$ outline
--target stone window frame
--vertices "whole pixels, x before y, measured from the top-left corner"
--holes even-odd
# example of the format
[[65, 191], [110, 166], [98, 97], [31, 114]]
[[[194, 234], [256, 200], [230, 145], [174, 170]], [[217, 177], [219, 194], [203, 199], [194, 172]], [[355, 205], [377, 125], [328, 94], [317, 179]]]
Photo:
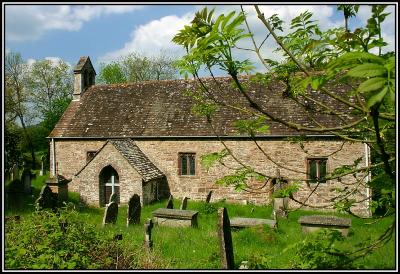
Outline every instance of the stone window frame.
[[[326, 157], [307, 157], [306, 160], [306, 167], [307, 179], [311, 181], [308, 181], [313, 184], [320, 183], [324, 183], [328, 182], [325, 180], [321, 180], [320, 175], [321, 177], [320, 162], [323, 161], [325, 162], [325, 177], [328, 173], [328, 158]], [[311, 161], [312, 163], [313, 161], [317, 161], [317, 166], [316, 164], [317, 169], [317, 173], [316, 180], [312, 180], [310, 172]]]
[[[197, 176], [197, 168], [196, 153], [194, 152], [179, 152], [178, 155], [178, 175], [182, 177], [192, 177]], [[185, 156], [186, 156], [187, 166], [187, 174], [182, 174], [182, 163], [181, 159]], [[191, 155], [194, 160], [194, 172], [193, 174], [189, 174], [191, 173], [190, 164], [190, 160], [188, 160]]]
[[98, 151], [93, 150], [89, 150], [87, 151], [86, 152], [86, 163], [87, 163], [92, 160]]

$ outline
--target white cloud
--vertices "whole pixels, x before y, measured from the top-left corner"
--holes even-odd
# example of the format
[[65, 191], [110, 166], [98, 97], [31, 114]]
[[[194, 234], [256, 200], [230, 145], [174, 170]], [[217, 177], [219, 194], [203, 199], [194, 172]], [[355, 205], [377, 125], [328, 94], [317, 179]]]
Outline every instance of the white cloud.
[[[63, 61], [60, 57], [46, 57], [43, 59], [48, 60], [49, 60], [53, 66], [59, 65], [61, 61]], [[28, 58], [26, 61], [26, 63], [28, 66], [28, 68], [31, 68], [33, 64], [37, 62], [37, 60], [32, 58]], [[64, 61], [68, 66], [71, 70], [72, 66], [69, 62]]]
[[122, 56], [125, 56], [132, 52], [139, 52], [145, 55], [157, 55], [162, 50], [176, 55], [183, 54], [183, 50], [180, 46], [176, 45], [171, 41], [174, 35], [187, 24], [189, 24], [195, 13], [189, 13], [180, 17], [174, 16], [176, 15], [166, 16], [161, 18], [140, 26], [133, 30], [129, 37], [131, 37], [130, 41], [126, 42], [122, 48], [111, 52], [109, 52], [98, 58], [98, 61], [106, 63], [117, 59]]
[[77, 31], [82, 27], [83, 23], [104, 15], [125, 13], [134, 11], [142, 8], [142, 6], [136, 5], [123, 6], [113, 5], [82, 5], [78, 6], [58, 5], [5, 5], [6, 25], [6, 39], [13, 41], [19, 41], [36, 40], [47, 31], [52, 30], [58, 30]]
[[[200, 10], [205, 6], [199, 5], [194, 7], [193, 11], [180, 17], [172, 15], [148, 22], [148, 23], [137, 27], [133, 30], [128, 41], [118, 49], [107, 53], [98, 58], [98, 62], [109, 62], [134, 51], [140, 52], [147, 55], [153, 55], [158, 53], [162, 48], [174, 53], [183, 54], [183, 49], [171, 42], [172, 37], [181, 29], [192, 20], [195, 12]], [[336, 5], [260, 5], [259, 7], [267, 19], [275, 13], [283, 22], [284, 32], [277, 35], [283, 35], [289, 32], [291, 20], [299, 14], [308, 10], [313, 13], [312, 19], [315, 20], [323, 31], [330, 28], [343, 27], [345, 22], [341, 16], [335, 18]], [[243, 7], [247, 15], [247, 19], [258, 45], [261, 43], [268, 33], [267, 29], [258, 18], [254, 6], [244, 5]], [[282, 59], [282, 53], [273, 51], [279, 47], [271, 36], [265, 44], [261, 51], [263, 58], [278, 60]], [[394, 46], [394, 18], [391, 14], [387, 19], [384, 25], [385, 38]], [[208, 5], [208, 9], [215, 8], [214, 18], [222, 13], [226, 14], [233, 10], [240, 12], [240, 5], [218, 5], [214, 6]], [[235, 54], [240, 60], [249, 59], [255, 63], [256, 67], [260, 68], [260, 62], [255, 53], [248, 51], [242, 51], [236, 50]], [[358, 17], [366, 22], [366, 18], [369, 18], [368, 12], [365, 7], [361, 6]], [[240, 47], [253, 49], [252, 41], [250, 39], [240, 43]]]

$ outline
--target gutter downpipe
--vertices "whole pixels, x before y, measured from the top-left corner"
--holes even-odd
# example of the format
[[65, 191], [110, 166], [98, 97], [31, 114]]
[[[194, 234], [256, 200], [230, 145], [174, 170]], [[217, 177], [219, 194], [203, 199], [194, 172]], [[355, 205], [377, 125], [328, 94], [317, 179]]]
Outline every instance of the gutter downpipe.
[[52, 156], [53, 160], [52, 165], [52, 176], [55, 177], [56, 177], [56, 166], [55, 151], [55, 143], [54, 138], [51, 139], [52, 147]]

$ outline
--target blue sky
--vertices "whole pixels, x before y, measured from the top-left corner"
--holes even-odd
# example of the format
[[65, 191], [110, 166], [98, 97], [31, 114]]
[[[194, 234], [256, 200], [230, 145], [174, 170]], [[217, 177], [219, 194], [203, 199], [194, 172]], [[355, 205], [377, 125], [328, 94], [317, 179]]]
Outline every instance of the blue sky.
[[[97, 70], [101, 62], [109, 62], [132, 51], [136, 51], [148, 55], [156, 55], [162, 50], [171, 55], [179, 57], [183, 54], [183, 50], [170, 41], [175, 33], [191, 20], [195, 12], [203, 6], [190, 4], [178, 5], [105, 5], [101, 4], [95, 5], [14, 5], [10, 4], [3, 5], [5, 17], [5, 37], [5, 51], [19, 52], [25, 60], [32, 62], [46, 58], [54, 60], [61, 59], [74, 66], [81, 56], [89, 56]], [[267, 17], [276, 12], [288, 25], [293, 17], [306, 10], [313, 12], [315, 18], [320, 24], [323, 29], [345, 25], [343, 19], [334, 5], [281, 5], [261, 6], [261, 8]], [[384, 36], [389, 44], [385, 51], [395, 50], [395, 28], [394, 5], [387, 10], [392, 13], [387, 19], [383, 27]], [[249, 22], [252, 26], [257, 39], [261, 41], [266, 32], [255, 16], [254, 8], [245, 5]], [[362, 6], [356, 18], [351, 18], [350, 27], [354, 28], [365, 24], [370, 15], [370, 7]], [[278, 54], [271, 51], [277, 47], [272, 40], [265, 44], [265, 58], [279, 58]], [[239, 5], [218, 5], [216, 9], [217, 13], [227, 12], [233, 9], [239, 10]], [[242, 55], [253, 60], [254, 56], [249, 56], [247, 52]]]

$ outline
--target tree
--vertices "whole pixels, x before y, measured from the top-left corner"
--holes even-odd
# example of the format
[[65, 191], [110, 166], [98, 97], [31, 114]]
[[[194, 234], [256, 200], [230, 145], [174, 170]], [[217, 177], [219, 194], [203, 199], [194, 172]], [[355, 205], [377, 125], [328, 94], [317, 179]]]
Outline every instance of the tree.
[[[235, 125], [242, 132], [246, 132], [255, 142], [254, 133], [264, 131], [268, 126], [268, 121], [278, 122], [291, 129], [333, 134], [345, 142], [358, 142], [367, 144], [376, 156], [372, 164], [364, 168], [357, 168], [357, 163], [351, 166], [341, 166], [325, 176], [325, 180], [338, 179], [346, 175], [363, 173], [363, 179], [370, 171], [376, 175], [370, 182], [370, 186], [375, 185], [383, 180], [387, 183], [379, 187], [381, 197], [371, 203], [372, 211], [381, 206], [386, 208], [385, 216], [395, 214], [395, 196], [396, 182], [395, 163], [396, 159], [395, 146], [395, 60], [392, 54], [381, 54], [381, 48], [386, 44], [381, 37], [381, 24], [387, 15], [384, 11], [385, 6], [372, 5], [373, 16], [368, 20], [365, 28], [360, 28], [351, 33], [348, 29], [338, 28], [321, 31], [316, 22], [312, 20], [312, 13], [307, 11], [294, 18], [291, 22], [290, 32], [283, 37], [276, 34], [282, 30], [282, 21], [275, 14], [267, 19], [256, 4], [254, 8], [258, 18], [269, 33], [261, 44], [257, 44], [243, 9], [237, 15], [235, 11], [214, 18], [214, 10], [209, 11], [205, 8], [196, 13], [193, 20], [176, 34], [172, 41], [186, 49], [186, 54], [178, 63], [180, 73], [186, 76], [192, 75], [200, 84], [201, 90], [192, 98], [197, 99], [196, 112], [204, 115], [211, 125], [216, 109], [232, 107], [211, 97], [210, 87], [199, 76], [199, 71], [203, 69], [209, 71], [214, 81], [213, 69], [219, 69], [230, 76], [238, 93], [246, 99], [251, 107], [251, 113], [259, 119], [241, 121]], [[274, 78], [286, 85], [286, 95], [296, 99], [313, 100], [321, 113], [329, 113], [342, 121], [341, 125], [336, 127], [325, 126], [315, 119], [312, 126], [278, 117], [249, 96], [247, 88], [238, 75], [254, 73], [252, 61], [235, 59], [234, 50], [244, 50], [253, 52], [259, 59], [266, 72], [256, 74], [252, 79], [263, 85]], [[260, 178], [281, 179], [272, 174], [264, 174], [242, 164], [243, 168], [231, 175], [221, 178], [219, 182], [240, 189], [251, 190], [247, 182], [250, 177], [256, 175]], [[396, 223], [392, 223], [381, 237], [368, 246], [346, 254], [355, 260], [392, 238]], [[345, 113], [337, 112], [322, 101], [309, 96], [306, 88], [310, 88], [353, 110], [351, 120]], [[272, 60], [263, 56], [261, 49], [267, 39], [272, 37], [279, 46], [277, 50], [284, 54], [284, 60]], [[228, 154], [241, 164], [240, 159], [231, 153], [230, 149], [224, 144], [226, 150], [203, 156], [204, 163], [209, 166], [222, 161]], [[351, 209], [355, 202], [344, 195], [334, 200], [333, 207], [354, 215]], [[330, 89], [330, 84], [345, 83], [349, 88], [349, 92], [343, 96]], [[307, 200], [302, 202], [294, 199], [293, 194], [297, 189], [293, 186], [286, 192], [286, 196], [307, 206]], [[248, 39], [254, 48], [241, 48], [237, 45]], [[345, 18], [355, 15], [356, 8], [345, 9]], [[370, 52], [376, 47], [380, 48], [377, 55]], [[316, 110], [312, 108], [308, 113], [315, 114]], [[348, 97], [353, 97], [353, 102]]]
[[32, 102], [39, 116], [44, 122], [45, 127], [48, 129], [48, 133], [53, 129], [68, 105], [72, 99], [73, 81], [73, 75], [71, 69], [63, 60], [58, 63], [54, 63], [49, 60], [41, 60], [33, 63], [29, 75], [29, 87], [32, 93]]
[[5, 95], [6, 123], [12, 122], [16, 119], [18, 119], [23, 129], [24, 134], [29, 146], [32, 159], [32, 168], [35, 168], [35, 149], [32, 142], [32, 138], [27, 129], [27, 116], [29, 118], [30, 113], [28, 111], [29, 94], [26, 84], [28, 80], [28, 69], [27, 65], [23, 60], [20, 54], [11, 52], [6, 55], [5, 62]]
[[156, 56], [148, 57], [142, 54], [134, 52], [126, 56], [122, 57], [117, 61], [114, 61], [109, 64], [102, 64], [99, 75], [99, 82], [110, 84], [128, 82], [136, 82], [148, 80], [159, 80], [172, 79], [176, 78], [177, 71], [174, 67], [174, 59], [163, 52]]

